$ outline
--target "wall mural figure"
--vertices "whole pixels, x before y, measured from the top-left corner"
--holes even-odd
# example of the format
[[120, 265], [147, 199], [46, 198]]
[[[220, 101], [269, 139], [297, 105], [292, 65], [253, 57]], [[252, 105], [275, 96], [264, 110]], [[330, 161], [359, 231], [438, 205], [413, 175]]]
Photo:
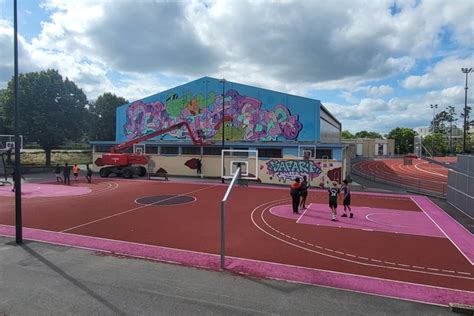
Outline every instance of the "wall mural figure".
[[[194, 131], [201, 130], [206, 138], [219, 140], [224, 126], [227, 140], [246, 141], [263, 141], [296, 140], [302, 127], [297, 114], [291, 115], [290, 111], [284, 104], [278, 104], [270, 110], [262, 110], [262, 101], [252, 97], [241, 95], [235, 90], [228, 90], [225, 95], [224, 102], [225, 119], [222, 115], [222, 95], [211, 92], [205, 97], [201, 94], [193, 95], [188, 91], [181, 97], [176, 93], [172, 92], [167, 95], [165, 104], [159, 101], [147, 103], [138, 100], [127, 107], [126, 114], [126, 122], [123, 127], [125, 136], [129, 139], [135, 138], [147, 133], [165, 128], [186, 120]], [[174, 130], [168, 134], [179, 139], [188, 137], [186, 130]]]

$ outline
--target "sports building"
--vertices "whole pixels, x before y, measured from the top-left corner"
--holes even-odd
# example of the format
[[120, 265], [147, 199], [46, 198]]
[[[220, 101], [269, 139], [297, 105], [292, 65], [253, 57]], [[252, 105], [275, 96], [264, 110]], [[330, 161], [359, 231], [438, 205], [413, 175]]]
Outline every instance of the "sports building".
[[[151, 174], [161, 169], [174, 176], [193, 176], [212, 177], [231, 176], [237, 163], [242, 164], [244, 173], [250, 177], [258, 178], [262, 183], [287, 183], [297, 176], [307, 175], [313, 185], [325, 186], [331, 181], [341, 181], [345, 176], [346, 170], [345, 147], [341, 142], [341, 123], [317, 100], [283, 93], [208, 77], [204, 77], [194, 81], [118, 107], [116, 114], [116, 142], [92, 141], [94, 160], [115, 145], [130, 141], [148, 133], [170, 127], [185, 120], [195, 135], [203, 140], [202, 144], [194, 144], [186, 128], [175, 129], [152, 139], [147, 139], [130, 147], [127, 151], [148, 155], [150, 159], [147, 169]], [[197, 174], [197, 159], [202, 160], [202, 175]], [[222, 157], [222, 149], [232, 150]]]

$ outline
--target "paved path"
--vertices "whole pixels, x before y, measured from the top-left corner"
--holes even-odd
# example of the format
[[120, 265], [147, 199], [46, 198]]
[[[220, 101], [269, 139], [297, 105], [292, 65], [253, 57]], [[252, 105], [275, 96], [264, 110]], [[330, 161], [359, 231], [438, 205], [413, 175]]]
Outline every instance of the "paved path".
[[27, 241], [21, 246], [17, 246], [12, 238], [0, 237], [0, 315], [184, 315], [257, 315], [261, 314], [286, 315], [453, 315], [447, 307], [434, 306], [308, 285], [250, 278], [230, 274], [130, 258], [121, 258], [100, 254], [86, 250]]

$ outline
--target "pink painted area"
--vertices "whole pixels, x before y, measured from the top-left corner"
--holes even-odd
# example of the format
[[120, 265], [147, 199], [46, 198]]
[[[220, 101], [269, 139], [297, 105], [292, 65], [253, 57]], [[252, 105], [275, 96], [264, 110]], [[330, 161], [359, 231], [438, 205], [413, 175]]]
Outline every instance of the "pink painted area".
[[431, 201], [426, 196], [413, 196], [412, 198], [420, 207], [432, 221], [458, 249], [473, 266], [474, 264], [474, 236], [467, 230], [458, 223], [439, 207]]
[[312, 203], [302, 215], [297, 215], [292, 213], [291, 205], [279, 205], [271, 208], [270, 212], [278, 216], [292, 219], [299, 218], [298, 224], [320, 225], [334, 227], [368, 230], [426, 236], [435, 237], [445, 237], [444, 235], [424, 213], [420, 212], [364, 207], [351, 206], [355, 218], [341, 217], [343, 212], [340, 207], [338, 211], [338, 222], [331, 221], [329, 206], [325, 204], [320, 204]]
[[[22, 195], [23, 199], [24, 198], [52, 197], [69, 196], [82, 195], [90, 193], [91, 189], [87, 187], [72, 185], [55, 184], [35, 183], [23, 183], [21, 187]], [[14, 197], [15, 193], [11, 191], [12, 186], [0, 186], [0, 196], [7, 197]]]
[[[450, 289], [376, 278], [323, 270], [313, 269], [231, 257], [226, 257], [226, 270], [237, 273], [244, 273], [257, 277], [278, 279], [360, 292], [434, 304], [446, 305], [450, 303], [467, 304], [474, 304], [474, 292]], [[23, 235], [25, 239], [40, 241], [101, 251], [130, 256], [177, 263], [187, 265], [203, 267], [215, 270], [219, 269], [220, 259], [218, 255], [154, 246], [90, 237], [70, 234], [53, 232], [24, 228]], [[14, 236], [16, 229], [12, 226], [0, 225], [0, 235]]]

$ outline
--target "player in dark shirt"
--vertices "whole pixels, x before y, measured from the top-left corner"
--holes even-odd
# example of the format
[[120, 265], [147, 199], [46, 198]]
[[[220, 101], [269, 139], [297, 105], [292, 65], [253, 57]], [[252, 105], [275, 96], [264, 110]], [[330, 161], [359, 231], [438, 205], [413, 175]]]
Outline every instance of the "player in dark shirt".
[[347, 180], [343, 180], [343, 185], [341, 189], [343, 195], [343, 199], [344, 213], [342, 216], [343, 217], [347, 217], [346, 210], [347, 209], [348, 209], [350, 214], [350, 218], [353, 218], [353, 214], [350, 206], [351, 202], [351, 194], [349, 186]]
[[329, 206], [331, 209], [332, 219], [330, 220], [334, 221], [338, 221], [337, 216], [337, 199], [340, 192], [339, 188], [337, 186], [338, 184], [335, 180], [332, 187], [328, 189], [329, 197]]
[[290, 194], [292, 198], [292, 203], [293, 213], [298, 214], [298, 209], [300, 201], [301, 189], [300, 179], [299, 178], [295, 178], [294, 182], [291, 185], [290, 190]]

